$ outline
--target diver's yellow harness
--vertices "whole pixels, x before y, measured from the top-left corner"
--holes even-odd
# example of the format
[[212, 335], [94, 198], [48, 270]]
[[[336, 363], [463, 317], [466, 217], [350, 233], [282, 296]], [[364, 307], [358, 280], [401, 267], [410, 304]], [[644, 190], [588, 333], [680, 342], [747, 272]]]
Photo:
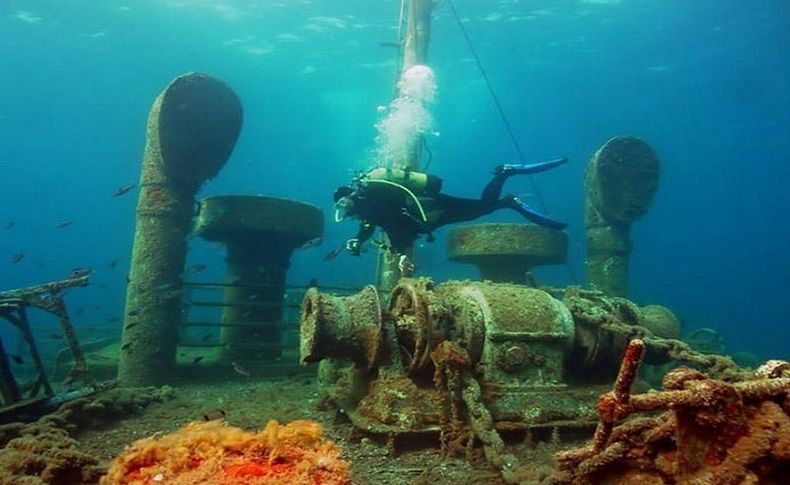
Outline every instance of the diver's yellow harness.
[[[392, 169], [381, 167], [372, 170], [363, 175], [359, 180], [360, 185], [371, 183], [376, 183], [388, 185], [404, 191], [416, 205], [421, 219], [423, 223], [427, 223], [428, 219], [421, 202], [412, 190], [406, 184], [410, 185], [416, 189], [421, 190], [425, 188], [429, 181], [429, 175], [421, 172], [416, 172], [406, 169]], [[340, 215], [340, 211], [336, 207], [334, 215], [335, 222], [339, 222], [344, 219]], [[402, 183], [394, 182], [393, 179], [404, 182]]]

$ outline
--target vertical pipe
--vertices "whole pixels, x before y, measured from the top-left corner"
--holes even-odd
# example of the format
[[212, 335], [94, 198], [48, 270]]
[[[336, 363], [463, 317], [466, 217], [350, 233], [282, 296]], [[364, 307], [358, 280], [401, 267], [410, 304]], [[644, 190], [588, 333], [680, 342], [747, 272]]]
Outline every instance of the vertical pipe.
[[419, 64], [425, 64], [427, 61], [427, 51], [430, 38], [430, 23], [432, 10], [435, 4], [434, 0], [410, 0], [409, 10], [407, 20], [407, 30], [404, 42], [403, 72], [407, 70], [413, 66]]
[[585, 180], [585, 203], [587, 242], [587, 253], [586, 264], [588, 281], [597, 289], [611, 296], [628, 297], [629, 260], [631, 249], [630, 230], [632, 223], [647, 213], [659, 184], [660, 164], [657, 155], [647, 143], [636, 137], [626, 135], [611, 138], [595, 153], [588, 164]]
[[587, 195], [585, 204], [587, 249], [586, 247], [586, 266], [588, 282], [591, 286], [611, 296], [627, 297], [629, 282], [629, 268], [630, 254], [632, 246], [630, 238], [630, 223], [622, 223], [609, 221], [600, 214]]
[[[403, 44], [404, 51], [402, 73], [417, 64], [425, 64], [427, 60], [427, 52], [430, 36], [430, 24], [432, 11], [435, 5], [435, 0], [410, 0], [407, 19], [407, 29]], [[378, 254], [376, 283], [378, 288], [382, 293], [387, 294], [394, 288], [401, 275], [397, 258], [387, 251], [381, 249]], [[412, 170], [419, 170], [421, 142], [413, 143], [410, 151], [404, 160], [393, 162], [398, 168], [408, 168]], [[408, 250], [408, 258], [413, 260], [413, 247]]]
[[170, 381], [174, 373], [178, 330], [181, 317], [181, 280], [186, 258], [186, 239], [191, 230], [195, 194], [206, 180], [216, 175], [224, 165], [234, 146], [241, 127], [242, 111], [240, 102], [235, 93], [222, 82], [203, 74], [190, 73], [176, 78], [155, 100], [148, 119], [145, 147], [139, 184], [140, 190], [136, 212], [136, 223], [119, 364], [118, 378], [124, 386], [155, 385]]

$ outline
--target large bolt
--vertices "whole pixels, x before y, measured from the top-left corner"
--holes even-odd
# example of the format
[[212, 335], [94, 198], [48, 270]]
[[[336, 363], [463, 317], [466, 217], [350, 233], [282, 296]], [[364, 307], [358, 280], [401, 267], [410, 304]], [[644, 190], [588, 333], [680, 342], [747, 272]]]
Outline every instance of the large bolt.
[[[195, 225], [195, 233], [208, 240], [222, 242], [227, 247], [226, 270], [227, 281], [232, 283], [224, 292], [225, 305], [222, 316], [223, 327], [220, 341], [224, 344], [222, 357], [230, 361], [242, 361], [247, 364], [253, 361], [271, 361], [280, 357], [280, 332], [287, 271], [293, 250], [308, 241], [321, 236], [323, 232], [323, 212], [317, 207], [297, 201], [261, 196], [221, 196], [203, 199]], [[261, 344], [266, 344], [266, 351], [260, 352]]]
[[204, 182], [217, 174], [224, 165], [236, 142], [242, 124], [242, 107], [236, 94], [225, 83], [204, 74], [191, 73], [178, 77], [156, 98], [149, 115], [141, 174], [132, 260], [126, 299], [126, 307], [118, 376], [122, 384], [130, 386], [154, 385], [169, 381], [173, 374], [181, 313], [181, 279], [186, 257], [186, 238], [190, 231], [194, 207], [194, 196]]
[[477, 265], [483, 279], [495, 282], [525, 284], [526, 275], [533, 267], [541, 265], [559, 264], [566, 261], [568, 240], [567, 235], [560, 231], [531, 224], [511, 223], [487, 223], [466, 225], [455, 227], [449, 233], [447, 249], [449, 260]]

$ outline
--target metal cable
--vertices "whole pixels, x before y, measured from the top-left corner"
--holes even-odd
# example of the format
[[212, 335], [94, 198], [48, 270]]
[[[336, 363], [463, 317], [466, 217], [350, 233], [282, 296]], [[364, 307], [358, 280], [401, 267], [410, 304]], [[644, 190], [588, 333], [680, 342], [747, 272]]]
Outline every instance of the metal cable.
[[[517, 154], [520, 162], [525, 162], [526, 158], [521, 148], [519, 143], [495, 91], [469, 36], [451, 0], [446, 1], [461, 31], [479, 70], [485, 82], [487, 88], [492, 98]], [[528, 174], [528, 179], [532, 190], [538, 201], [542, 211], [547, 213], [547, 207], [543, 198], [532, 176]]]
[[[475, 49], [470, 37], [463, 24], [456, 10], [452, 0], [447, 0], [447, 3], [455, 19], [482, 76], [508, 134], [521, 162], [525, 162], [526, 158], [519, 144], [515, 134], [489, 78]], [[526, 174], [531, 188], [539, 204], [541, 211], [548, 214], [547, 206], [539, 189], [533, 177], [530, 174]], [[569, 262], [566, 260], [565, 265], [572, 281], [579, 281], [576, 272]]]

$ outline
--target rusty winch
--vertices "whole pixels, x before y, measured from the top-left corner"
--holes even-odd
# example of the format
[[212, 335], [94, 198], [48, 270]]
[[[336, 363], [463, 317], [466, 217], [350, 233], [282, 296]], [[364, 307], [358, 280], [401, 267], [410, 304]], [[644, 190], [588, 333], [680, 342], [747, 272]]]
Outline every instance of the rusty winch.
[[[599, 394], [609, 387], [629, 337], [646, 335], [656, 342], [666, 342], [646, 328], [655, 319], [673, 320], [671, 312], [642, 312], [638, 306], [623, 298], [607, 298], [599, 293], [573, 289], [558, 291], [561, 295], [520, 285], [453, 280], [436, 286], [428, 279], [402, 279], [390, 294], [385, 308], [375, 287], [368, 286], [353, 296], [341, 297], [310, 289], [303, 300], [301, 322], [301, 359], [303, 363], [320, 362], [320, 380], [332, 401], [362, 430], [391, 435], [439, 431], [450, 418], [461, 419], [459, 415], [477, 404], [490, 414], [494, 428], [510, 430], [585, 426], [596, 422], [595, 403]], [[666, 345], [649, 345], [648, 362], [658, 364], [667, 360]], [[463, 390], [471, 383], [480, 392]]]

